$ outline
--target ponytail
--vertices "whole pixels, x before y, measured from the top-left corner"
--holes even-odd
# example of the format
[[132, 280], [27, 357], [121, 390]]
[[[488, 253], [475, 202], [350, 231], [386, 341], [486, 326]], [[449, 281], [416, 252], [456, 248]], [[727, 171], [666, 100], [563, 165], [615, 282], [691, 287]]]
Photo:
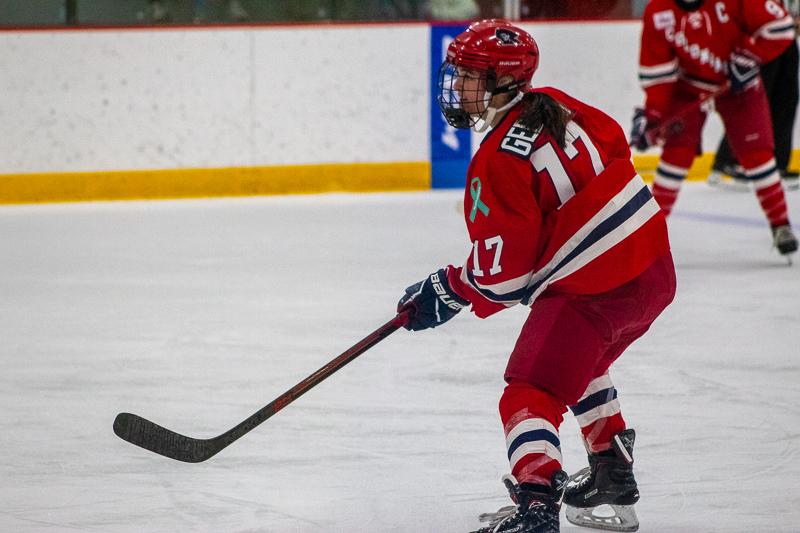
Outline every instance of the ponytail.
[[528, 92], [523, 97], [521, 103], [523, 108], [517, 121], [527, 129], [533, 132], [541, 130], [545, 130], [553, 137], [560, 148], [564, 148], [566, 144], [565, 138], [567, 125], [571, 119], [572, 113], [550, 96], [544, 93], [536, 92]]

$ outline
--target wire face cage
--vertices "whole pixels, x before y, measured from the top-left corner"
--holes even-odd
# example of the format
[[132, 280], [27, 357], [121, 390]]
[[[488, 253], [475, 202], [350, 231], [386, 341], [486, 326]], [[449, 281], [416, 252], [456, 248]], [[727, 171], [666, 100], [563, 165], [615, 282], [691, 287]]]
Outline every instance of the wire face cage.
[[465, 129], [472, 128], [486, 113], [491, 94], [488, 90], [491, 81], [487, 71], [479, 71], [469, 70], [459, 67], [448, 61], [444, 61], [439, 69], [438, 76], [438, 89], [437, 102], [446, 121], [452, 126], [459, 129]]

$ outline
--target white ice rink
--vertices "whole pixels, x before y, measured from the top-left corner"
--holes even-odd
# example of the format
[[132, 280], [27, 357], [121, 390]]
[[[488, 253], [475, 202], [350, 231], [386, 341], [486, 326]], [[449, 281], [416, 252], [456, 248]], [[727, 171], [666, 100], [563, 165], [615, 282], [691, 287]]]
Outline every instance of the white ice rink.
[[[168, 202], [134, 202], [0, 207], [0, 532], [182, 532], [466, 532], [478, 526], [477, 515], [508, 503], [499, 478], [508, 468], [497, 408], [505, 363], [527, 311], [521, 306], [482, 321], [464, 312], [442, 328], [415, 334], [400, 330], [205, 464], [185, 464], [166, 459], [119, 440], [111, 430], [116, 413], [130, 411], [193, 437], [210, 437], [229, 429], [392, 317], [403, 288], [448, 263], [460, 263], [470, 250], [455, 191], [404, 194], [315, 196]], [[677, 299], [646, 336], [624, 354], [612, 371], [627, 422], [637, 430], [636, 465], [642, 498], [638, 506], [642, 532], [799, 532], [800, 516], [800, 263], [791, 267], [775, 252], [755, 195], [689, 183], [669, 223], [679, 280]], [[566, 469], [572, 472], [586, 464], [574, 419], [568, 414], [561, 434]], [[788, 193], [792, 217], [800, 223], [800, 192]], [[564, 520], [563, 531], [579, 531]]]

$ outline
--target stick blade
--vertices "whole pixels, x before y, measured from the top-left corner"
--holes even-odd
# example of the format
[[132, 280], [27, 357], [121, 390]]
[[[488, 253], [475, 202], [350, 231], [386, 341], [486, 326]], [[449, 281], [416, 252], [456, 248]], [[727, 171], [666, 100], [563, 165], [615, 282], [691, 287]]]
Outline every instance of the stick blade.
[[122, 439], [130, 443], [155, 453], [171, 459], [189, 463], [197, 463], [202, 462], [215, 455], [225, 446], [218, 446], [215, 439], [196, 439], [179, 434], [132, 413], [119, 413], [114, 420], [113, 427], [114, 433]]

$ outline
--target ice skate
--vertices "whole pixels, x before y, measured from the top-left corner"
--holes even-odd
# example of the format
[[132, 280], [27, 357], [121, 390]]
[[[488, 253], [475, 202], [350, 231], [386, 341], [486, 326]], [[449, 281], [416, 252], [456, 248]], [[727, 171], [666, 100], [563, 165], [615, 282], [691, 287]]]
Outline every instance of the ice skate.
[[472, 533], [560, 533], [559, 513], [561, 500], [568, 477], [564, 472], [559, 470], [552, 475], [550, 487], [539, 485], [526, 484], [518, 485], [512, 475], [504, 476], [503, 480], [515, 505], [504, 507], [494, 513], [486, 513], [479, 516], [479, 520], [488, 525]]
[[772, 227], [773, 239], [773, 244], [777, 249], [781, 255], [788, 256], [794, 253], [798, 250], [798, 241], [796, 237], [793, 233], [789, 225], [783, 225], [773, 228]]
[[707, 179], [707, 184], [716, 187], [733, 190], [742, 191], [748, 191], [752, 189], [752, 183], [746, 177], [743, 169], [740, 165], [728, 164], [723, 165], [714, 165]]
[[800, 190], [800, 174], [796, 171], [785, 171], [780, 171], [781, 177], [783, 184], [785, 190], [790, 191]]
[[639, 500], [639, 493], [632, 469], [635, 434], [634, 429], [627, 429], [614, 436], [611, 449], [605, 452], [589, 455], [589, 467], [583, 469], [571, 477], [565, 492], [566, 516], [569, 522], [576, 525], [598, 529], [627, 532], [638, 530], [639, 524], [633, 505]]

